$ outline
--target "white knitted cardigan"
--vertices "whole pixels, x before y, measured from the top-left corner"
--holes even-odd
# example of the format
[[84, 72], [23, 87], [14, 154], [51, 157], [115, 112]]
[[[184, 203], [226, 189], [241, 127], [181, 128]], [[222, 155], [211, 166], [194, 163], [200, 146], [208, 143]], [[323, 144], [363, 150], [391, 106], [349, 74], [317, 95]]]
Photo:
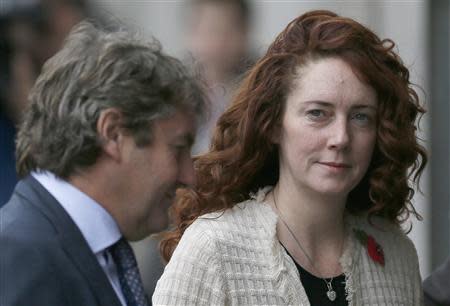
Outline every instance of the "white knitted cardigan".
[[[198, 218], [185, 232], [155, 289], [153, 297], [153, 305], [310, 305], [304, 289], [301, 283], [299, 273], [293, 261], [278, 241], [276, 233], [277, 216], [268, 204], [264, 202], [266, 192], [271, 188], [264, 188], [249, 200], [238, 204], [222, 213], [211, 213]], [[369, 224], [365, 218], [346, 217], [346, 226], [347, 238], [340, 262], [345, 274], [347, 299], [350, 306], [369, 305], [403, 305], [408, 306], [423, 305], [423, 298], [417, 254], [413, 244], [398, 227], [379, 219], [375, 220], [377, 228]], [[378, 264], [369, 257], [366, 247], [356, 239], [352, 229], [360, 229], [373, 236], [384, 251], [385, 266]]]

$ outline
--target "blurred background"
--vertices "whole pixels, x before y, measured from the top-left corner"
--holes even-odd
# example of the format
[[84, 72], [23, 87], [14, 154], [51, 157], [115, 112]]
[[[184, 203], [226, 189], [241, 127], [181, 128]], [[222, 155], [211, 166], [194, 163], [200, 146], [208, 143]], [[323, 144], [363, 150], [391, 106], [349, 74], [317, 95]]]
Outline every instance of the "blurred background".
[[[315, 9], [326, 9], [357, 20], [372, 29], [382, 38], [390, 38], [396, 42], [398, 52], [410, 70], [412, 80], [428, 112], [421, 120], [420, 136], [430, 153], [430, 162], [421, 181], [421, 192], [417, 191], [414, 199], [415, 207], [423, 217], [423, 221], [411, 220], [405, 226], [413, 225], [409, 235], [414, 242], [418, 251], [423, 279], [450, 254], [450, 86], [450, 38], [450, 0], [400, 0], [394, 1], [356, 0], [315, 1], [289, 0], [163, 0], [159, 1], [145, 0], [0, 0], [0, 206], [7, 201], [17, 180], [14, 167], [14, 147], [15, 127], [27, 103], [27, 94], [43, 64], [59, 47], [71, 27], [83, 18], [95, 19], [100, 23], [119, 22], [140, 32], [149, 37], [154, 36], [161, 42], [165, 51], [190, 63], [194, 62], [197, 70], [201, 72], [208, 86], [208, 94], [212, 102], [209, 119], [199, 130], [198, 140], [193, 149], [194, 153], [200, 153], [208, 147], [211, 129], [217, 118], [227, 105], [242, 75], [265, 51], [268, 45], [289, 21], [308, 10]], [[134, 245], [145, 283], [150, 295], [162, 268], [156, 249], [156, 240], [152, 238]]]

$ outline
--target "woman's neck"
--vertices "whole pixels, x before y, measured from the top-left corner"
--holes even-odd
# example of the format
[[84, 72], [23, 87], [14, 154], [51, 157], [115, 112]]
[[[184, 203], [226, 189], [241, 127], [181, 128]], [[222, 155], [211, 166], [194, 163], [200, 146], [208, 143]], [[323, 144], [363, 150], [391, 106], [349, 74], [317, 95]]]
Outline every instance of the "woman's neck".
[[[342, 197], [317, 195], [296, 189], [284, 189], [278, 184], [273, 190], [270, 196], [269, 203], [271, 202], [280, 219], [277, 226], [277, 232], [279, 240], [288, 250], [297, 262], [312, 273], [320, 277], [325, 276], [334, 276], [341, 273], [339, 263], [339, 259], [343, 251], [345, 236], [344, 223], [345, 197]], [[313, 260], [314, 265], [310, 264]], [[301, 247], [297, 246], [301, 243]]]
[[297, 232], [297, 229], [318, 237], [323, 236], [337, 236], [343, 229], [343, 220], [347, 196], [331, 195], [324, 195], [297, 188], [287, 188], [281, 185], [276, 185], [273, 191], [278, 208], [287, 219], [291, 221], [292, 225], [291, 229]]

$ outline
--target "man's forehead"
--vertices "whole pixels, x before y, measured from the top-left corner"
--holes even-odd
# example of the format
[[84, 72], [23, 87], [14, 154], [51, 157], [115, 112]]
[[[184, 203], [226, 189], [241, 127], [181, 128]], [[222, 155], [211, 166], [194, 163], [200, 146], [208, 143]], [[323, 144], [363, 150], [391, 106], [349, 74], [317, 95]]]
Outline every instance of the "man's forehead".
[[196, 127], [196, 120], [195, 115], [191, 112], [181, 110], [177, 110], [175, 113], [166, 118], [155, 121], [155, 125], [160, 127], [164, 131], [166, 135], [173, 139], [178, 140], [186, 140], [192, 143], [195, 137]]

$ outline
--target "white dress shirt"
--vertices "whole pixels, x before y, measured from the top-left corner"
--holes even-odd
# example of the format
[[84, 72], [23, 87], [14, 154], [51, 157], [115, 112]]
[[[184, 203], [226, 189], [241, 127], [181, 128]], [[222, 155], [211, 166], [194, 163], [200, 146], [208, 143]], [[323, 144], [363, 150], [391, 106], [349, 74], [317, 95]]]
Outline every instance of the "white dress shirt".
[[98, 203], [81, 191], [66, 181], [58, 178], [53, 173], [46, 171], [41, 172], [32, 172], [33, 177], [58, 201], [72, 219], [81, 232], [108, 278], [123, 306], [127, 306], [120, 284], [118, 277], [117, 269], [110, 253], [107, 249], [119, 240], [122, 236], [117, 224], [110, 214]]

